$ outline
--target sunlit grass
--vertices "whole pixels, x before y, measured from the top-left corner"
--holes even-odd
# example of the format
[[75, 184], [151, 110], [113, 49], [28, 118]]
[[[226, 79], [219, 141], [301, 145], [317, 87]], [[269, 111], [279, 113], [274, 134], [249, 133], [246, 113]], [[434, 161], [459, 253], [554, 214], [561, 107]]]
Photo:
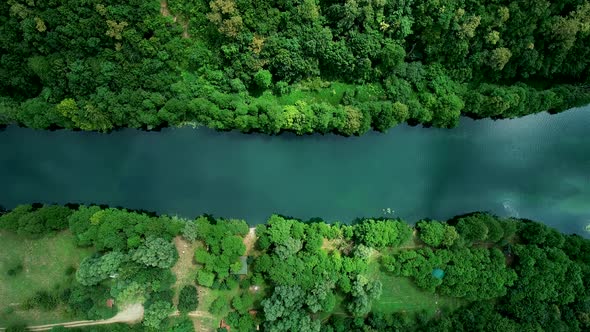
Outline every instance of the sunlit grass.
[[399, 312], [415, 313], [424, 310], [429, 316], [435, 314], [437, 310], [450, 311], [457, 309], [463, 302], [462, 300], [440, 296], [418, 288], [411, 280], [411, 278], [394, 276], [390, 273], [382, 270], [377, 258], [372, 258], [369, 265], [368, 276], [372, 279], [377, 279], [381, 281], [383, 285], [383, 291], [379, 300], [373, 302], [373, 311], [388, 314]]
[[338, 82], [327, 82], [329, 83], [315, 84], [311, 87], [311, 83], [305, 84], [299, 84], [302, 86], [294, 86], [292, 92], [290, 93], [276, 98], [279, 104], [284, 105], [292, 105], [299, 101], [304, 100], [307, 104], [318, 103], [325, 103], [333, 105], [338, 105], [341, 101], [343, 96], [346, 91], [353, 91], [356, 86]]
[[[57, 235], [52, 235], [36, 240], [30, 240], [14, 234], [3, 232], [0, 236], [2, 247], [0, 251], [0, 318], [1, 326], [17, 321], [29, 324], [47, 324], [67, 320], [61, 308], [51, 311], [31, 310], [25, 311], [19, 309], [19, 305], [35, 294], [37, 291], [44, 290], [50, 291], [67, 281], [66, 270], [71, 267], [77, 267], [81, 260], [90, 254], [91, 250], [79, 248], [75, 245], [73, 236], [69, 232], [64, 232]], [[22, 271], [13, 276], [9, 276], [8, 270], [22, 263]]]

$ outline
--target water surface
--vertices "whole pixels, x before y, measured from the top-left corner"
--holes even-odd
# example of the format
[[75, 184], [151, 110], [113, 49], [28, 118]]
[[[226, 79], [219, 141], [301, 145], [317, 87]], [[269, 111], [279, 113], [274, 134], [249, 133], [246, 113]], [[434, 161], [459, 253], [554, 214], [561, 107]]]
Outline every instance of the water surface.
[[566, 232], [590, 235], [583, 230], [590, 220], [590, 106], [555, 115], [539, 114], [512, 120], [478, 120], [462, 119], [459, 127], [452, 130], [403, 126], [399, 126], [384, 134], [372, 132], [360, 137], [279, 135], [274, 136], [219, 133], [203, 128], [166, 129], [159, 132], [124, 130], [108, 134], [65, 131], [52, 132], [10, 127], [0, 133], [0, 204], [7, 208], [30, 202], [61, 203], [94, 203], [148, 210], [191, 217], [204, 213], [245, 219], [252, 224], [264, 222], [271, 213], [279, 213], [303, 218], [318, 217], [346, 222], [361, 216], [391, 216], [413, 221], [426, 217], [444, 219], [471, 211], [486, 210], [504, 216], [514, 216], [539, 220]]

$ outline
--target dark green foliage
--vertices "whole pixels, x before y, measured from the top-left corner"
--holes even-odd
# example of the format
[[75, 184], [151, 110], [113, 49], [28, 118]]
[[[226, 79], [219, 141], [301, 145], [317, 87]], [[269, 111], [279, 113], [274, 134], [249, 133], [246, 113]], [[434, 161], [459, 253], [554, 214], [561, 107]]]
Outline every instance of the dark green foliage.
[[101, 319], [111, 317], [117, 310], [110, 310], [104, 306], [106, 300], [110, 298], [109, 289], [104, 286], [100, 285], [90, 287], [79, 285], [75, 285], [70, 291], [67, 301], [68, 307], [74, 315], [88, 319]]
[[210, 307], [209, 310], [212, 314], [217, 315], [221, 314], [221, 313], [229, 311], [230, 307], [230, 306], [229, 302], [227, 298], [223, 296], [220, 296], [212, 302]]
[[458, 234], [454, 227], [437, 221], [431, 220], [433, 221], [422, 221], [417, 224], [417, 228], [419, 231], [419, 236], [422, 241], [428, 245], [434, 247], [441, 247], [439, 246], [450, 247], [458, 238]]
[[[586, 0], [530, 4], [526, 1], [498, 1], [491, 4], [480, 1], [454, 1], [445, 5], [429, 0], [396, 2], [328, 1], [269, 1], [263, 2], [225, 0], [184, 2], [167, 0], [169, 14], [164, 18], [156, 1], [103, 2], [10, 0], [0, 6], [3, 41], [0, 45], [0, 123], [19, 123], [32, 128], [62, 127], [105, 132], [117, 127], [152, 128], [193, 122], [221, 130], [259, 131], [271, 134], [290, 130], [299, 134], [334, 131], [343, 135], [359, 135], [372, 128], [382, 131], [407, 120], [442, 127], [457, 126], [459, 116], [511, 118], [544, 111], [559, 112], [571, 107], [590, 102], [590, 91], [587, 86], [590, 64], [588, 17], [590, 6]], [[357, 92], [368, 86], [378, 88], [369, 95]]]
[[27, 328], [27, 324], [23, 323], [13, 323], [7, 327], [5, 331], [10, 332], [25, 332], [30, 330]]
[[122, 251], [139, 247], [143, 240], [152, 237], [162, 238], [168, 241], [178, 233], [177, 225], [166, 218], [162, 219], [133, 212], [129, 212], [125, 210], [111, 209], [107, 209], [103, 210], [95, 206], [91, 207], [81, 206], [78, 211], [72, 214], [69, 219], [70, 228], [77, 238], [79, 245], [94, 245], [99, 250], [115, 250]]
[[179, 297], [178, 308], [181, 313], [184, 313], [196, 310], [199, 302], [197, 292], [197, 287], [190, 285], [186, 285], [180, 290]]
[[195, 251], [195, 260], [199, 263], [204, 265], [204, 268], [199, 270], [197, 276], [197, 283], [203, 286], [209, 287], [213, 286], [214, 281], [221, 283], [229, 277], [231, 273], [235, 273], [241, 269], [242, 264], [239, 258], [244, 254], [246, 249], [242, 237], [247, 234], [249, 229], [245, 221], [239, 220], [226, 220], [220, 219], [213, 223], [205, 217], [198, 217], [195, 222], [197, 230], [197, 239], [204, 241], [208, 248], [200, 248]]
[[[413, 251], [404, 251], [392, 257], [383, 259], [383, 263], [386, 269], [400, 275], [412, 277], [418, 286], [432, 291], [437, 290], [443, 294], [455, 297], [464, 297], [470, 300], [476, 300], [489, 299], [505, 295], [507, 291], [507, 287], [512, 285], [516, 277], [515, 272], [506, 266], [504, 255], [497, 249], [470, 249], [464, 248], [457, 250], [441, 250], [433, 251], [427, 248]], [[434, 268], [441, 268], [445, 273], [444, 277], [440, 280], [431, 275]]]
[[146, 307], [144, 315], [143, 325], [149, 328], [158, 329], [160, 328], [162, 324], [174, 310], [172, 304], [168, 302], [162, 301], [158, 301]]
[[311, 318], [303, 309], [305, 293], [302, 289], [296, 286], [277, 286], [270, 297], [262, 301], [262, 305], [266, 319], [265, 326], [265, 330], [274, 331], [320, 331], [320, 322]]
[[30, 205], [22, 205], [17, 207], [10, 212], [0, 216], [0, 228], [9, 230], [19, 234], [34, 237], [39, 237], [49, 233], [63, 230], [68, 227], [68, 216], [72, 213], [70, 209], [66, 207], [54, 205], [46, 205], [36, 208]]
[[510, 300], [515, 302], [529, 300], [561, 304], [566, 304], [574, 302], [577, 296], [583, 294], [584, 285], [581, 267], [570, 260], [566, 254], [560, 249], [553, 247], [545, 248], [541, 249], [533, 245], [517, 245], [514, 250], [519, 262], [515, 269], [518, 274], [518, 278], [514, 288], [510, 295]]
[[189, 317], [183, 317], [176, 321], [174, 325], [169, 329], [169, 332], [194, 332], [195, 328], [192, 321]]
[[148, 237], [138, 248], [132, 251], [131, 257], [134, 261], [153, 267], [163, 268], [163, 269], [172, 267], [178, 258], [178, 254], [175, 246], [170, 241], [156, 237]]
[[61, 301], [58, 293], [53, 291], [42, 290], [36, 292], [33, 296], [26, 301], [23, 306], [26, 308], [38, 308], [44, 311], [49, 311], [54, 310]]
[[539, 246], [553, 247], [560, 248], [564, 245], [565, 239], [562, 234], [542, 224], [533, 222], [527, 222], [522, 225], [518, 234], [525, 243], [533, 244]]
[[17, 262], [12, 262], [10, 266], [9, 264], [7, 271], [6, 269], [6, 274], [9, 276], [13, 277], [19, 274], [23, 271], [23, 265], [21, 261], [15, 261]]
[[387, 246], [398, 246], [410, 239], [412, 231], [408, 224], [402, 221], [392, 221], [394, 220], [379, 221], [368, 219], [358, 224], [354, 225], [355, 240], [358, 242], [371, 247], [380, 248]]
[[459, 218], [455, 226], [456, 230], [463, 239], [470, 243], [482, 243], [480, 242], [497, 243], [504, 239], [507, 239], [515, 233], [516, 229], [514, 221], [509, 220], [503, 220], [493, 215], [486, 213], [475, 213], [465, 217]]
[[88, 286], [95, 285], [112, 275], [116, 274], [122, 263], [127, 259], [126, 255], [120, 252], [113, 251], [101, 256], [94, 256], [88, 257], [81, 262], [79, 268], [76, 272], [76, 279], [80, 284]]

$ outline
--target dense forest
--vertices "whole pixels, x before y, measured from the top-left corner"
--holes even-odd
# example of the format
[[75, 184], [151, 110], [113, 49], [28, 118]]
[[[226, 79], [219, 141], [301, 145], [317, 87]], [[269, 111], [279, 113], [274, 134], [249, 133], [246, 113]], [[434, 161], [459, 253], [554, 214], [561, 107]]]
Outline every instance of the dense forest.
[[[590, 241], [577, 235], [564, 235], [540, 223], [512, 218], [501, 218], [485, 213], [470, 213], [447, 221], [423, 220], [412, 227], [400, 219], [358, 219], [347, 225], [336, 222], [328, 224], [317, 218], [305, 221], [278, 215], [271, 216], [265, 224], [257, 225], [253, 244], [246, 241], [252, 231], [244, 220], [225, 219], [204, 215], [193, 220], [97, 206], [60, 206], [35, 204], [21, 206], [0, 215], [0, 234], [15, 234], [25, 239], [38, 239], [69, 233], [78, 247], [92, 249], [92, 254], [70, 269], [56, 288], [39, 291], [20, 305], [25, 309], [51, 310], [60, 306], [71, 319], [99, 319], [115, 314], [103, 304], [111, 297], [120, 308], [130, 303], [144, 303], [145, 315], [142, 324], [97, 326], [84, 329], [95, 331], [194, 331], [192, 316], [186, 314], [198, 310], [214, 317], [216, 329], [220, 318], [233, 331], [312, 331], [332, 332], [357, 331], [584, 331], [590, 330]], [[459, 304], [454, 307], [440, 305], [435, 311], [395, 311], [386, 298], [401, 280], [409, 280], [418, 290], [439, 302], [452, 300]], [[177, 263], [185, 253], [174, 246], [181, 239], [195, 249], [188, 253], [194, 264], [193, 279], [183, 280]], [[22, 265], [0, 272], [16, 279], [24, 271]], [[24, 323], [11, 326], [8, 331], [20, 331]]]
[[203, 125], [220, 130], [273, 133], [291, 131], [298, 134], [335, 132], [344, 135], [357, 135], [373, 129], [383, 132], [401, 122], [440, 127], [456, 127], [461, 113], [475, 118], [511, 118], [544, 111], [557, 112], [590, 102], [590, 2], [586, 0], [388, 0], [192, 0], [132, 0], [123, 2], [111, 0], [8, 0], [0, 2], [0, 125], [14, 123], [33, 128], [68, 128], [103, 131], [124, 127], [151, 129], [167, 126]]

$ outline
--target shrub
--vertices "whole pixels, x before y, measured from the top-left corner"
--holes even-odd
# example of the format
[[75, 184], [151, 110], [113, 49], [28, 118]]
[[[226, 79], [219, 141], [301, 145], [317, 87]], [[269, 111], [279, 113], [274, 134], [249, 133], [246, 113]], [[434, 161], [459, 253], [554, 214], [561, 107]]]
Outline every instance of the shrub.
[[42, 290], [37, 292], [30, 298], [23, 303], [23, 308], [26, 310], [37, 308], [47, 311], [53, 310], [60, 303], [58, 294], [54, 293], [50, 293], [50, 291]]
[[68, 266], [70, 267], [66, 268], [65, 273], [66, 276], [71, 276], [75, 274], [76, 270], [77, 269], [73, 266]]
[[23, 266], [21, 262], [15, 262], [17, 263], [13, 263], [8, 269], [6, 273], [7, 273], [7, 275], [12, 277], [17, 275], [23, 271]]
[[22, 332], [29, 331], [25, 323], [24, 323], [18, 322], [20, 323], [14, 323], [6, 328], [5, 332]]
[[229, 304], [229, 302], [227, 298], [223, 296], [221, 296], [214, 300], [211, 304], [209, 311], [214, 315], [218, 315], [227, 311], [230, 309]]
[[182, 313], [188, 312], [196, 310], [199, 302], [198, 299], [197, 288], [192, 285], [185, 285], [181, 290], [179, 295], [178, 310]]

